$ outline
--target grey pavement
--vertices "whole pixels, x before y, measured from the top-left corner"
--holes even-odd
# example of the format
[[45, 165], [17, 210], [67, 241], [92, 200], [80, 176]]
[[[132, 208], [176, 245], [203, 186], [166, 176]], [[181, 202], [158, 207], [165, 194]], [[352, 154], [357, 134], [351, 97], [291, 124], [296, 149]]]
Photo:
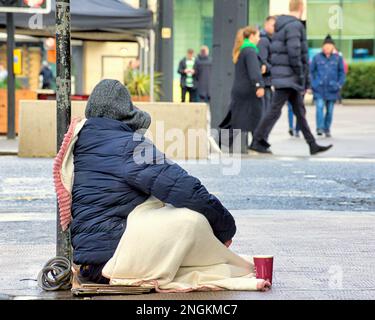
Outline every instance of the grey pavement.
[[[238, 230], [233, 243], [233, 250], [241, 254], [271, 254], [275, 256], [274, 284], [272, 290], [266, 293], [254, 292], [231, 292], [168, 294], [150, 294], [139, 296], [96, 297], [92, 299], [300, 299], [375, 299], [375, 237], [375, 158], [373, 154], [375, 135], [374, 116], [375, 108], [366, 109], [355, 107], [346, 115], [347, 107], [337, 110], [338, 118], [345, 127], [335, 129], [333, 141], [343, 146], [319, 157], [307, 157], [307, 149], [302, 139], [288, 138], [285, 123], [278, 124], [272, 137], [274, 156], [260, 156], [251, 154], [236, 162], [230, 157], [217, 164], [214, 157], [207, 161], [185, 161], [180, 163], [186, 170], [200, 178], [210, 191], [217, 195], [235, 216]], [[51, 174], [52, 159], [21, 159], [14, 156], [2, 156], [0, 163], [0, 298], [35, 299], [72, 299], [70, 292], [50, 293], [42, 292], [35, 284], [36, 275], [46, 261], [55, 255], [56, 203]], [[228, 175], [228, 167], [235, 175]]]
[[[334, 144], [334, 148], [327, 152], [316, 157], [321, 158], [375, 158], [375, 127], [374, 123], [375, 115], [375, 107], [367, 106], [342, 106], [336, 105], [334, 112], [334, 120], [332, 128], [332, 132], [333, 138], [328, 139], [323, 137], [317, 137], [318, 143], [325, 144]], [[270, 141], [272, 145], [272, 150], [275, 156], [298, 157], [304, 157], [308, 156], [308, 149], [303, 139], [294, 138], [287, 136], [287, 108], [284, 106], [282, 118], [276, 125], [270, 137]], [[307, 109], [307, 119], [313, 133], [316, 134], [315, 107], [310, 105]]]
[[[129, 296], [115, 297], [119, 299], [283, 299], [375, 299], [375, 258], [373, 253], [375, 249], [375, 240], [373, 236], [375, 230], [374, 213], [350, 212], [300, 211], [236, 210], [233, 212], [238, 225], [238, 231], [233, 244], [233, 250], [241, 254], [273, 254], [275, 257], [273, 289], [268, 293], [251, 292], [190, 293], [186, 294], [151, 294], [139, 296]], [[53, 213], [43, 220], [29, 220], [27, 229], [23, 221], [1, 221], [1, 225], [9, 230], [4, 236], [9, 239], [12, 235], [11, 230], [17, 229], [18, 241], [11, 242], [2, 240], [0, 244], [2, 252], [2, 271], [0, 292], [8, 295], [36, 297], [47, 299], [57, 298], [61, 299], [71, 298], [69, 291], [61, 294], [40, 292], [33, 280], [44, 262], [54, 255], [54, 245], [51, 240], [46, 244], [40, 243], [45, 238], [53, 239]], [[31, 233], [39, 233], [33, 244], [19, 238]], [[108, 297], [97, 297], [94, 299], [108, 299]]]

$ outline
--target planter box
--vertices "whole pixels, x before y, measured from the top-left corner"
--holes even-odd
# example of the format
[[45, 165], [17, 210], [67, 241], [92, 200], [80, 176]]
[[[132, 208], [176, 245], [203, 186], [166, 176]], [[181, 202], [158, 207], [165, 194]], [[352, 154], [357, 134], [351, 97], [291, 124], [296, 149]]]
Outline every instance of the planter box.
[[[152, 119], [151, 125], [146, 134], [155, 144], [158, 149], [163, 152], [171, 159], [207, 159], [209, 150], [208, 136], [209, 120], [209, 108], [207, 104], [203, 103], [169, 103], [165, 102], [159, 103], [137, 102], [137, 107], [149, 113]], [[19, 150], [18, 155], [21, 157], [54, 157], [56, 154], [56, 101], [46, 100], [29, 101], [21, 100], [20, 115]], [[86, 105], [86, 101], [72, 101], [72, 117], [79, 116], [84, 116]]]
[[135, 102], [150, 102], [150, 96], [132, 96], [132, 101]]
[[[18, 133], [19, 127], [19, 105], [20, 100], [36, 100], [37, 96], [36, 92], [30, 90], [22, 89], [18, 89], [20, 90], [16, 90], [16, 94], [15, 101], [16, 99], [15, 110], [15, 123], [16, 133]], [[8, 125], [7, 124], [7, 89], [0, 89], [0, 134], [6, 134]]]

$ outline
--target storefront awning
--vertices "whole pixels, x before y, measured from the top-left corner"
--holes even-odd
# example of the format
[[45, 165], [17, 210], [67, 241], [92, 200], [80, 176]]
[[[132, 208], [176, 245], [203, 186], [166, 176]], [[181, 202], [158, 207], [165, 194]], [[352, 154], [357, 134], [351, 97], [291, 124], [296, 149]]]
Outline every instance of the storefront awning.
[[[143, 8], [135, 8], [120, 0], [71, 0], [71, 23], [72, 39], [78, 39], [87, 40], [91, 39], [107, 41], [114, 41], [135, 40], [135, 36], [140, 36], [153, 27], [153, 15], [151, 11]], [[55, 35], [55, 0], [52, 0], [52, 10], [49, 14], [43, 15], [42, 21], [42, 25], [37, 28], [34, 27], [39, 25], [32, 15], [18, 13], [14, 15], [16, 30], [16, 34], [21, 34], [34, 36], [49, 37]], [[6, 13], [0, 13], [0, 29], [5, 30], [6, 22]], [[30, 24], [35, 28], [30, 28]]]

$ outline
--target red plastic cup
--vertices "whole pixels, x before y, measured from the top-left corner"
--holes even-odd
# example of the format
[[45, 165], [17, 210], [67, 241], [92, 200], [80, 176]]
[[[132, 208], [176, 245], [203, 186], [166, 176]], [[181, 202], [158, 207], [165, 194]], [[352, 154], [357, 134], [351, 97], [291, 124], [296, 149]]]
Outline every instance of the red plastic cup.
[[272, 285], [273, 265], [273, 256], [271, 255], [258, 255], [260, 256], [255, 256], [253, 257], [256, 276], [257, 279], [263, 279], [269, 281]]

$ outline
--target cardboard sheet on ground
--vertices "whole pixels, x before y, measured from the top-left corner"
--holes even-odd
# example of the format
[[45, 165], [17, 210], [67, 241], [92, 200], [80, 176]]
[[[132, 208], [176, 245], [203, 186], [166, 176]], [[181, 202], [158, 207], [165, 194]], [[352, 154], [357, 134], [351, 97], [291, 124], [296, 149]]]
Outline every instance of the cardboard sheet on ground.
[[71, 290], [74, 295], [79, 296], [105, 295], [132, 295], [149, 293], [152, 290], [149, 288], [144, 288], [137, 286], [116, 286], [103, 284], [99, 284], [88, 282], [81, 278], [77, 269], [73, 271], [72, 289]]

